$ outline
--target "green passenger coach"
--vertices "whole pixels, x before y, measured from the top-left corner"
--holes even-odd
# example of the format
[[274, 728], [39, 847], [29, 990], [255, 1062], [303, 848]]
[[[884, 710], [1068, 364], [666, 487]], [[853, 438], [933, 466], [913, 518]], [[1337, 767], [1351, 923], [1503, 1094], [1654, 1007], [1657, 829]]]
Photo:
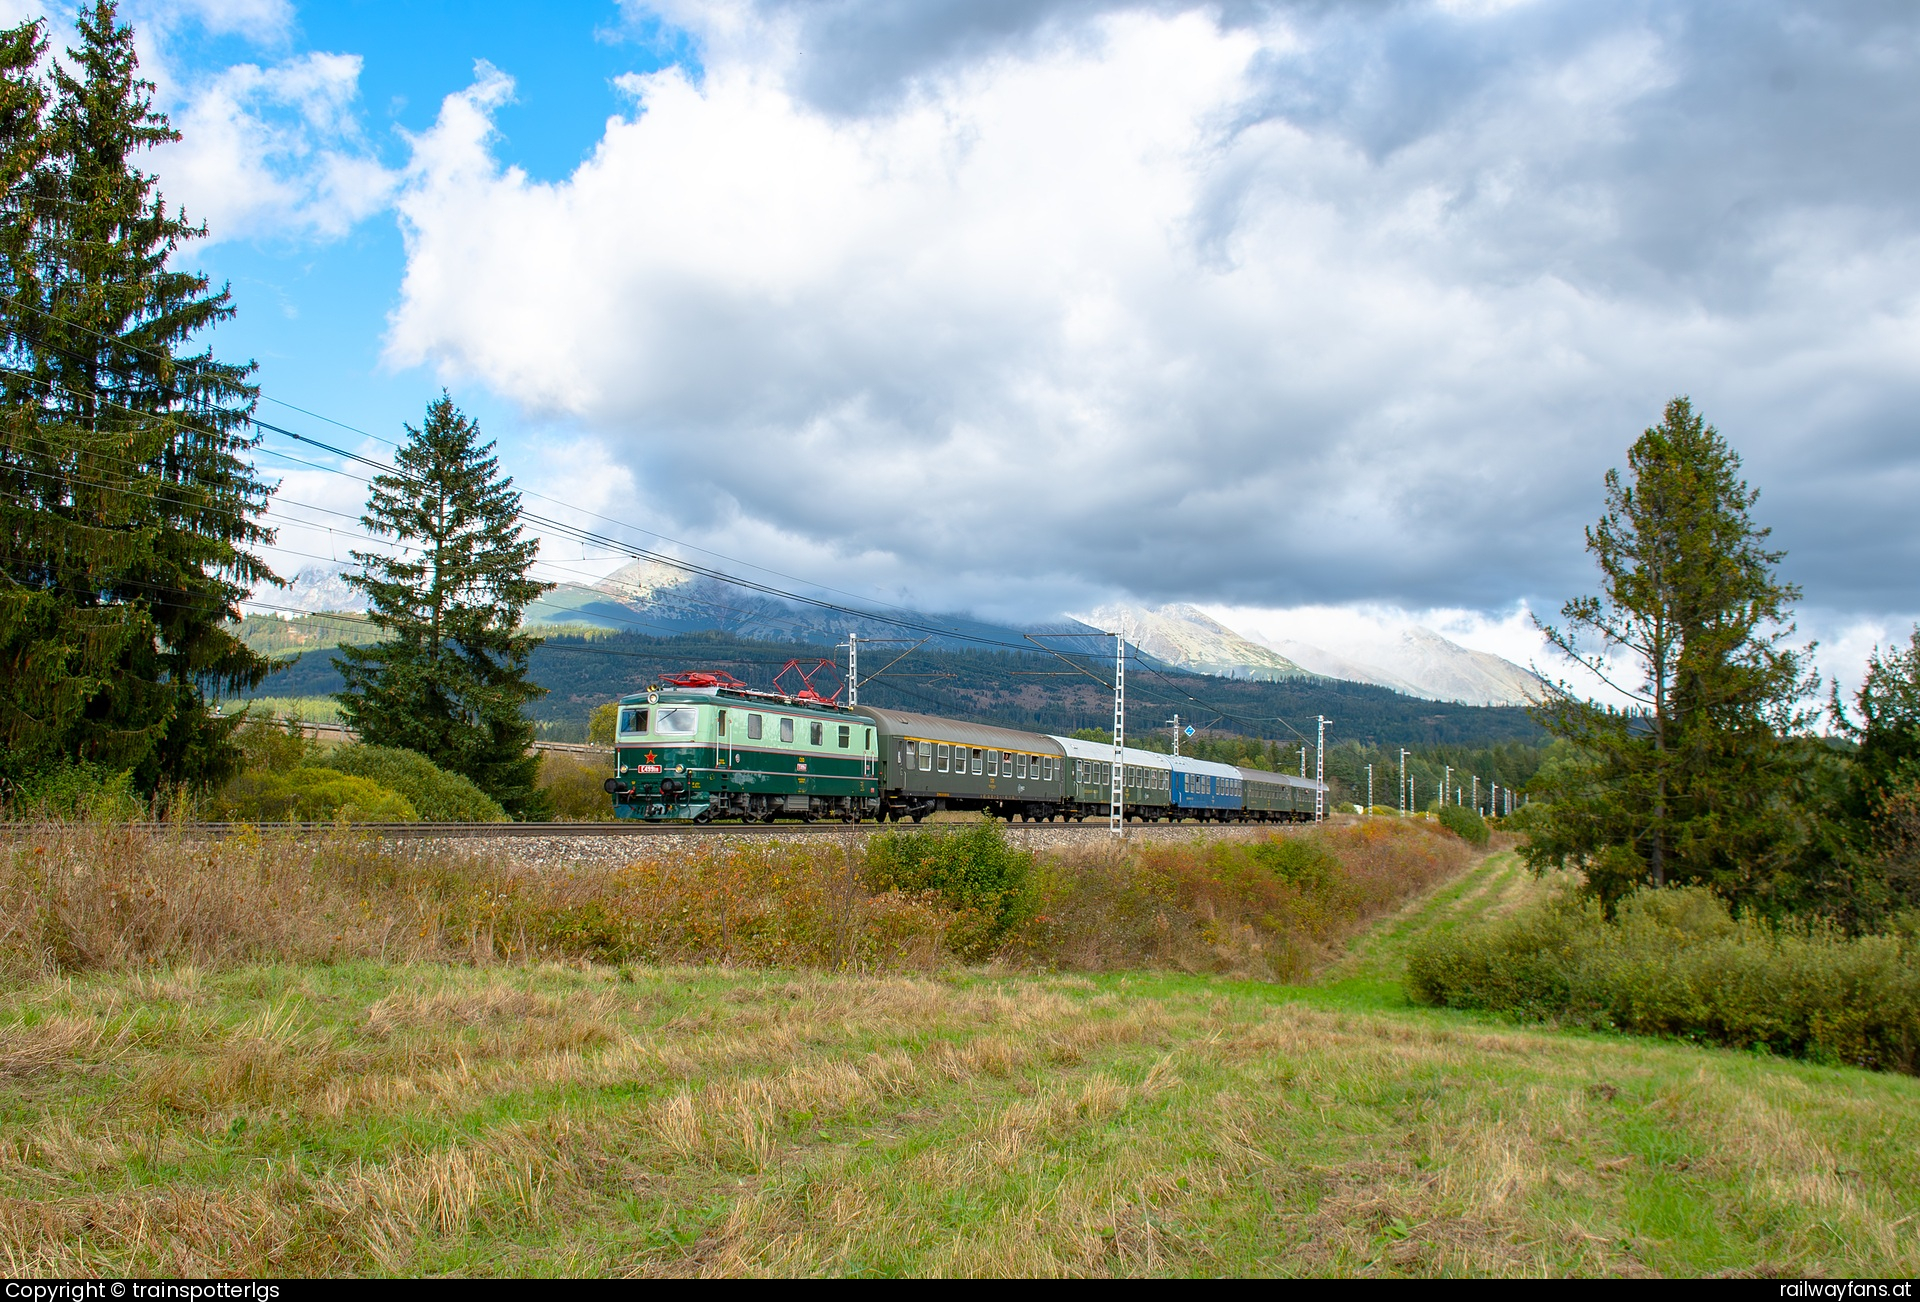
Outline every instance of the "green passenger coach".
[[605, 783], [619, 818], [655, 821], [736, 818], [744, 822], [770, 822], [779, 817], [852, 821], [876, 815], [880, 791], [876, 731], [872, 720], [805, 692], [793, 696], [752, 691], [721, 674], [684, 674], [665, 677], [660, 688], [622, 698], [618, 706], [615, 741], [616, 775]]

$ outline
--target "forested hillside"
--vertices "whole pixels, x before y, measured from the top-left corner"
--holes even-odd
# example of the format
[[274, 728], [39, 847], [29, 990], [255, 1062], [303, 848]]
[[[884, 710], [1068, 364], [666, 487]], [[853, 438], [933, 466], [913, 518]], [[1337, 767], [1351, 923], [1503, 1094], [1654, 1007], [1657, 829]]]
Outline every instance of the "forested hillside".
[[[1323, 680], [1265, 683], [1223, 679], [1136, 666], [1129, 672], [1130, 728], [1144, 738], [1176, 712], [1200, 729], [1278, 740], [1285, 749], [1312, 735], [1316, 714], [1333, 720], [1327, 740], [1382, 745], [1483, 747], [1505, 741], [1536, 741], [1541, 734], [1522, 708], [1461, 706], [1422, 700], [1374, 686]], [[938, 651], [922, 648], [878, 678], [862, 678], [861, 702], [1061, 733], [1111, 724], [1111, 689], [1051, 656], [985, 651]], [[587, 718], [594, 706], [654, 682], [659, 674], [696, 669], [724, 670], [753, 686], [767, 687], [789, 658], [809, 664], [836, 657], [832, 648], [755, 640], [708, 633], [659, 638], [630, 634], [551, 637], [532, 654], [532, 677], [549, 692], [528, 707], [534, 718], [549, 725], [577, 723], [583, 737]], [[256, 690], [259, 696], [304, 697], [329, 695], [342, 685], [328, 650], [312, 650], [283, 665]], [[863, 671], [878, 672], [891, 657], [878, 647], [863, 652]], [[843, 684], [831, 668], [814, 679], [828, 696]], [[1110, 675], [1110, 662], [1087, 660], [1090, 672]]]

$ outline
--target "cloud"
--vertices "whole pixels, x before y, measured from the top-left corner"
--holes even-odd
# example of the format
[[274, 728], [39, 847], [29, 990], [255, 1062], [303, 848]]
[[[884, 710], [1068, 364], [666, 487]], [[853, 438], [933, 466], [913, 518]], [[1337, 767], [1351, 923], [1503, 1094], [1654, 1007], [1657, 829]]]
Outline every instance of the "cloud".
[[235, 35], [259, 45], [279, 44], [289, 39], [295, 27], [295, 10], [289, 0], [170, 0], [163, 4], [141, 3], [130, 6], [136, 27], [170, 33], [192, 23], [211, 35]]
[[418, 139], [398, 202], [409, 258], [387, 357], [489, 388], [638, 469], [629, 516], [707, 546], [948, 607], [1037, 616], [1119, 595], [1267, 608], [1353, 603], [1502, 612], [1523, 600], [1547, 610], [1591, 582], [1579, 531], [1598, 512], [1600, 475], [1673, 393], [1689, 392], [1744, 453], [1794, 577], [1833, 610], [1883, 613], [1908, 607], [1920, 540], [1905, 523], [1920, 475], [1910, 416], [1920, 391], [1920, 233], [1916, 229], [1920, 25], [1907, 10], [1868, 6], [1543, 3], [1264, 7], [721, 4], [656, 9], [697, 36], [700, 64], [625, 79], [632, 102], [570, 178], [546, 184], [496, 162], [490, 114], [512, 93], [506, 74], [486, 68]]
[[357, 223], [386, 207], [398, 177], [380, 164], [362, 132], [356, 108], [362, 60], [356, 55], [312, 52], [270, 66], [237, 63], [198, 83], [171, 116], [183, 139], [156, 149], [153, 165], [170, 200], [209, 225], [211, 239], [337, 238]]

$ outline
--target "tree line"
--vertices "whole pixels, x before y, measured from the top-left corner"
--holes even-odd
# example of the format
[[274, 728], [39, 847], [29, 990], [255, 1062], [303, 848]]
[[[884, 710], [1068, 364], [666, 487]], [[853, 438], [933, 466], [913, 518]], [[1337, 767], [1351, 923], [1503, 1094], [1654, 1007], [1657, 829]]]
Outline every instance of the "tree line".
[[[220, 784], [242, 763], [235, 725], [217, 703], [257, 687], [274, 666], [235, 635], [240, 602], [259, 587], [282, 584], [260, 555], [275, 536], [263, 519], [275, 488], [256, 471], [255, 365], [222, 362], [198, 339], [236, 313], [229, 288], [178, 266], [179, 255], [208, 230], [168, 204], [142, 163], [147, 150], [180, 139], [140, 74], [132, 30], [110, 0], [92, 0], [75, 17], [76, 44], [52, 61], [41, 20], [0, 30], [0, 786], [15, 794], [59, 771], [110, 775], [148, 797]], [[342, 712], [368, 745], [402, 747], [468, 778], [518, 818], [546, 813], [523, 707], [542, 691], [526, 678], [533, 639], [520, 631], [523, 608], [549, 586], [529, 577], [537, 543], [520, 535], [518, 496], [476, 428], [443, 393], [374, 482], [361, 524], [377, 545], [354, 556], [379, 644], [340, 650]]]

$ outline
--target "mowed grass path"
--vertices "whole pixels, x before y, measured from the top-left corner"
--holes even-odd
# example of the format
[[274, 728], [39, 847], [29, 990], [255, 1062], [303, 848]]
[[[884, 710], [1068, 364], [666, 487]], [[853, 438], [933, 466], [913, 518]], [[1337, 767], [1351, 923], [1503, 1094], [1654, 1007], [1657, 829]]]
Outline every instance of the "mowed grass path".
[[1393, 978], [1410, 938], [1540, 890], [1509, 856], [1497, 856], [1380, 927], [1321, 985], [1299, 989], [1187, 976], [830, 976], [744, 971], [349, 965], [79, 978], [0, 990], [0, 1269], [10, 1275], [110, 1273], [844, 1274], [1737, 1273], [1910, 1275], [1920, 1268], [1920, 1081], [1665, 1043], [1534, 1030], [1406, 1006]]

